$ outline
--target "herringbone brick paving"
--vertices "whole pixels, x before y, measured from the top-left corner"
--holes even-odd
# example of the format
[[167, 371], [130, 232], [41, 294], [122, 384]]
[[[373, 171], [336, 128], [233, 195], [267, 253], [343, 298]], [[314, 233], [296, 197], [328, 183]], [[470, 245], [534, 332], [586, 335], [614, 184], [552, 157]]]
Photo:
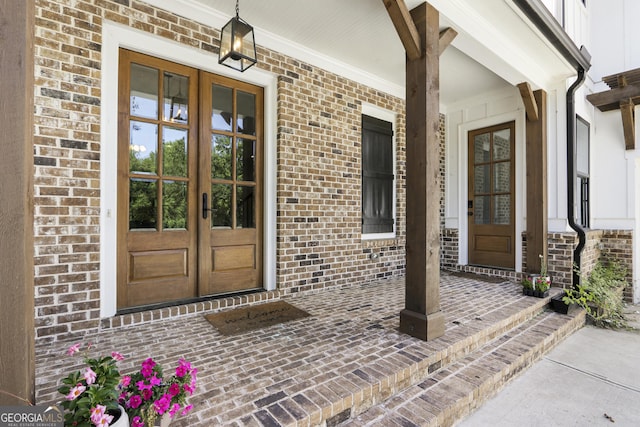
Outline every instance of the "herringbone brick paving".
[[[167, 368], [174, 366], [179, 357], [184, 357], [198, 368], [198, 390], [191, 400], [196, 409], [188, 416], [174, 420], [172, 426], [201, 426], [224, 425], [239, 426], [316, 425], [326, 422], [335, 423], [352, 413], [359, 413], [423, 379], [428, 373], [452, 363], [541, 310], [546, 301], [521, 295], [520, 286], [509, 282], [497, 283], [445, 273], [441, 276], [441, 303], [446, 319], [446, 334], [430, 342], [423, 342], [398, 332], [399, 312], [404, 306], [404, 279], [396, 279], [289, 297], [288, 301], [312, 314], [307, 318], [233, 336], [223, 336], [203, 318], [203, 313], [147, 324], [105, 330], [85, 338], [105, 355], [115, 349], [128, 357], [120, 366], [124, 372], [131, 371], [147, 357], [152, 357]], [[56, 391], [58, 381], [77, 365], [79, 359], [63, 356], [67, 347], [78, 340], [60, 341], [38, 347], [36, 353], [37, 403], [42, 404], [55, 402], [61, 398]]]

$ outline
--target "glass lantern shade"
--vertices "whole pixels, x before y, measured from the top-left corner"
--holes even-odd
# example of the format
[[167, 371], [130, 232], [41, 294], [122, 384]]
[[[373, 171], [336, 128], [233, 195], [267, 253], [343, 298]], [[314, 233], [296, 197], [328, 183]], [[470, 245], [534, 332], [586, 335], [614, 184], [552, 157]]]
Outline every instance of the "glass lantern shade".
[[219, 63], [225, 65], [242, 72], [257, 63], [253, 28], [247, 23], [237, 16], [229, 21], [222, 29], [221, 36], [219, 56]]

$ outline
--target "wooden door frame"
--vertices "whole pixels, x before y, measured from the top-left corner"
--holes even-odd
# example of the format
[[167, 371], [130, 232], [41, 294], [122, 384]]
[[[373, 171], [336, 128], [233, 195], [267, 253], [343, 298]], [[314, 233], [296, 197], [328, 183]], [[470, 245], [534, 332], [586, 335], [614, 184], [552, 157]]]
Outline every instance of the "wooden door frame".
[[[471, 184], [472, 178], [475, 186], [474, 172], [472, 170], [472, 154], [471, 147], [473, 135], [492, 134], [504, 130], [509, 130], [510, 141], [509, 158], [509, 191], [510, 199], [509, 224], [496, 224], [492, 221], [494, 214], [494, 183], [493, 166], [489, 171], [490, 180], [489, 185], [490, 203], [489, 208], [490, 222], [478, 225], [473, 225], [475, 216], [475, 208], [467, 205], [468, 239], [469, 260], [470, 264], [487, 267], [515, 269], [515, 260], [516, 232], [515, 221], [516, 213], [515, 204], [516, 181], [515, 142], [516, 138], [515, 121], [508, 121], [490, 126], [474, 129], [467, 133], [468, 167], [467, 181]], [[508, 252], [511, 256], [505, 257], [506, 252], [496, 252], [491, 256], [487, 250], [473, 252], [472, 237], [484, 235], [482, 233], [476, 234], [473, 230], [483, 228], [485, 238], [491, 238], [494, 242], [499, 243], [497, 239], [508, 236], [512, 249]], [[467, 185], [467, 203], [475, 203], [475, 195], [470, 185]], [[490, 144], [490, 159], [488, 164], [503, 163], [493, 161], [493, 144]], [[472, 263], [471, 258], [474, 252], [477, 259]], [[506, 229], [510, 229], [510, 233], [504, 233]]]
[[522, 233], [524, 229], [524, 220], [523, 216], [524, 202], [526, 196], [524, 178], [525, 169], [524, 156], [524, 146], [526, 138], [526, 125], [525, 114], [523, 110], [514, 110], [509, 112], [462, 123], [457, 124], [457, 144], [458, 148], [457, 163], [458, 167], [457, 184], [458, 192], [455, 203], [457, 207], [451, 219], [445, 219], [445, 227], [456, 229], [458, 233], [458, 265], [469, 265], [469, 254], [468, 239], [469, 233], [467, 217], [468, 177], [468, 136], [471, 131], [482, 128], [490, 127], [497, 124], [515, 121], [515, 163], [516, 170], [515, 209], [515, 242], [516, 246], [515, 271], [519, 273], [523, 269], [522, 256]]
[[[105, 21], [103, 25], [102, 64], [103, 75], [101, 82], [102, 101], [100, 158], [100, 204], [101, 216], [100, 239], [100, 316], [105, 319], [117, 314], [116, 302], [117, 292], [116, 270], [117, 200], [117, 192], [112, 184], [117, 180], [117, 122], [118, 60], [120, 47], [178, 63], [183, 63], [188, 58], [187, 65], [225, 76], [238, 78], [238, 72], [211, 61], [210, 52], [194, 50], [187, 46], [176, 44], [169, 40], [155, 37], [140, 30]], [[255, 68], [242, 75], [242, 80], [264, 88], [264, 137], [264, 227], [263, 234], [264, 250], [263, 257], [265, 269], [263, 273], [265, 290], [276, 290], [276, 228], [277, 210], [276, 200], [277, 184], [277, 76], [268, 71]]]

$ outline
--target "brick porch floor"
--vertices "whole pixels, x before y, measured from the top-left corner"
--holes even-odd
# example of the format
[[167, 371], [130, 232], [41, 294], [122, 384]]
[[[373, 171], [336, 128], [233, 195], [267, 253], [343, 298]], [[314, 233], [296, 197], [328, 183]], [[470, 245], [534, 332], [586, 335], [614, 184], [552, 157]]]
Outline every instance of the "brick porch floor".
[[[174, 366], [179, 357], [184, 357], [198, 368], [198, 389], [190, 401], [196, 407], [189, 416], [176, 419], [171, 426], [207, 426], [218, 425], [259, 426], [336, 424], [349, 415], [355, 415], [424, 378], [427, 374], [453, 362], [521, 323], [536, 316], [546, 304], [545, 300], [522, 296], [520, 286], [512, 282], [493, 283], [480, 278], [443, 272], [441, 276], [441, 305], [446, 318], [445, 336], [430, 342], [423, 342], [398, 332], [400, 310], [404, 307], [404, 279], [387, 280], [312, 294], [288, 296], [287, 301], [310, 313], [311, 317], [230, 337], [222, 335], [204, 319], [204, 312], [147, 324], [106, 329], [85, 339], [106, 354], [115, 349], [128, 358], [119, 364], [125, 372], [137, 367], [144, 358], [153, 357], [167, 369]], [[69, 345], [80, 340], [50, 343], [36, 348], [36, 383], [38, 404], [53, 403], [61, 398], [56, 391], [59, 379], [72, 370], [79, 360], [63, 355]]]

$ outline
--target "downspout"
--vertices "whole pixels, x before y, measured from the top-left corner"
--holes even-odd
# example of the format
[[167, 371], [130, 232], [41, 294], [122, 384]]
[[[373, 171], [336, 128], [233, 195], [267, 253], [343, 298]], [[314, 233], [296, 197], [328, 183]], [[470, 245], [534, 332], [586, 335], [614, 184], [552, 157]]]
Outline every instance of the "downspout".
[[585, 79], [585, 71], [582, 67], [578, 66], [577, 70], [578, 74], [576, 80], [569, 88], [566, 94], [566, 117], [567, 127], [566, 132], [567, 138], [566, 142], [567, 156], [567, 209], [568, 224], [578, 235], [579, 242], [573, 252], [573, 267], [572, 283], [574, 287], [580, 284], [580, 275], [579, 270], [581, 263], [581, 254], [584, 248], [586, 241], [586, 234], [583, 228], [575, 222], [574, 212], [575, 198], [575, 136], [576, 132], [575, 97], [575, 93], [579, 86], [581, 86]]
[[[575, 114], [575, 92], [585, 79], [585, 73], [590, 67], [591, 56], [583, 45], [579, 50], [563, 28], [540, 0], [512, 0], [513, 2], [559, 52], [577, 72], [577, 79], [569, 88], [566, 95], [567, 113], [567, 132], [567, 204], [568, 210], [567, 214], [569, 226], [578, 234], [579, 242], [573, 253], [573, 265], [580, 266], [581, 254], [586, 242], [586, 233], [575, 221], [574, 215], [575, 191], [575, 125], [576, 121]], [[573, 269], [572, 283], [575, 288], [580, 282], [579, 272]]]

